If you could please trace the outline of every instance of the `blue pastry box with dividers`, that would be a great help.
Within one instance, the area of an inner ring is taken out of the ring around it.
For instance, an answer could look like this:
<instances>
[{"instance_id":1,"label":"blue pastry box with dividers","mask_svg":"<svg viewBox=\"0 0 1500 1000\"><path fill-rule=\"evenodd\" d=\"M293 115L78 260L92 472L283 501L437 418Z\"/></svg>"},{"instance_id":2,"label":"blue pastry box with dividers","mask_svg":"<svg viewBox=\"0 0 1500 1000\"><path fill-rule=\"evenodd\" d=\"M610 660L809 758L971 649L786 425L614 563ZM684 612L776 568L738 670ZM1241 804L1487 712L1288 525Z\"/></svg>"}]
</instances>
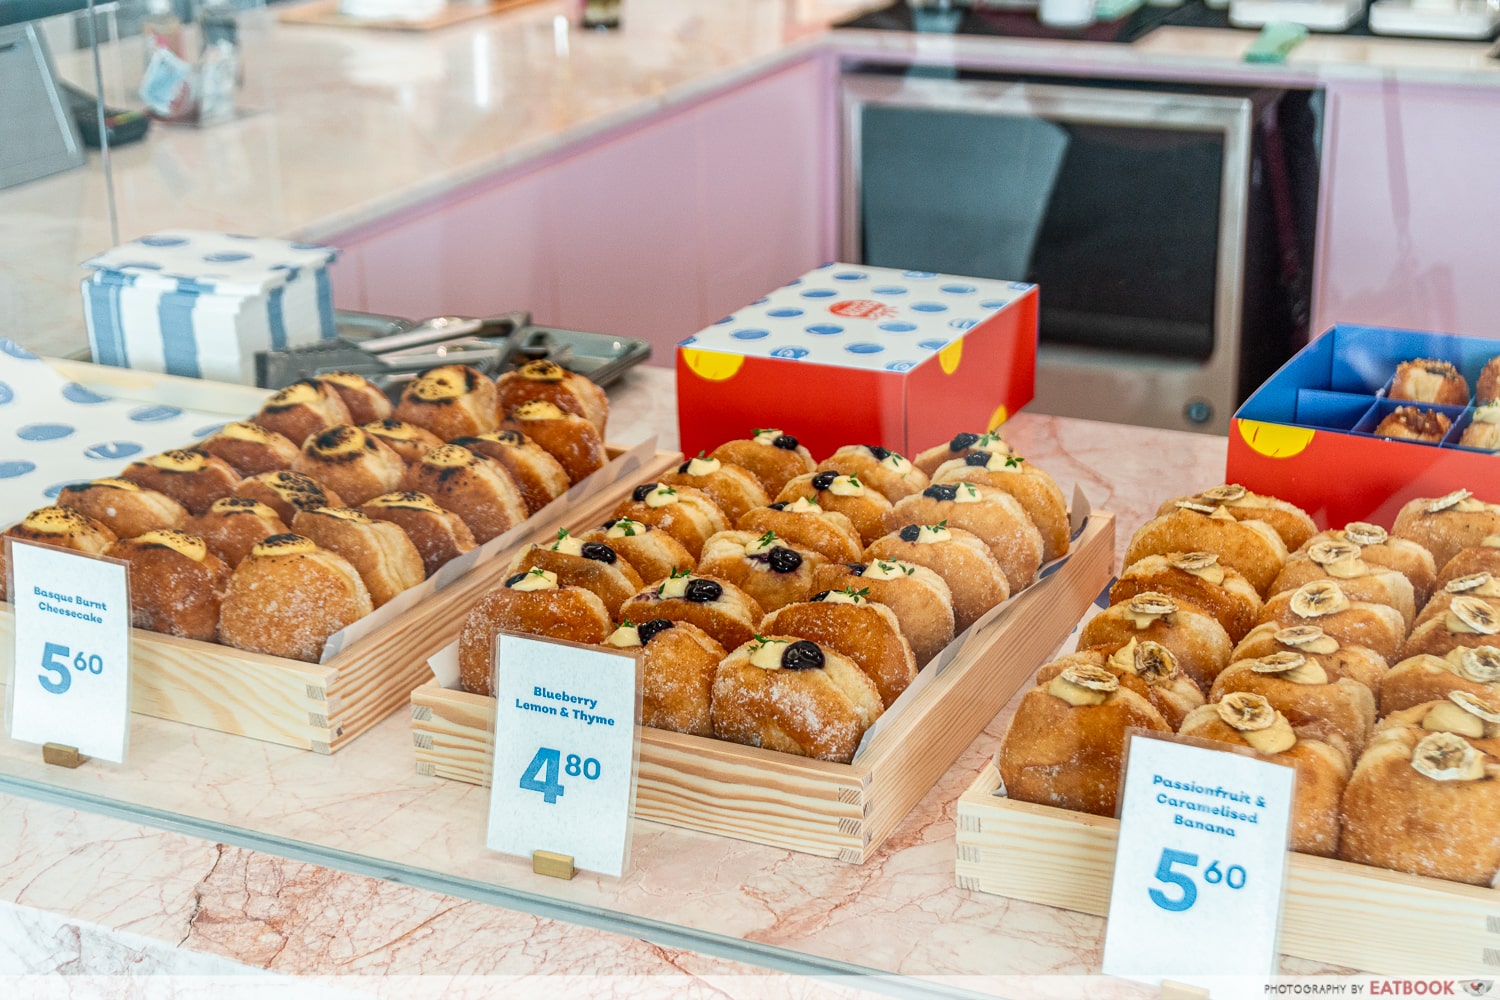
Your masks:
<instances>
[{"instance_id":1,"label":"blue pastry box with dividers","mask_svg":"<svg viewBox=\"0 0 1500 1000\"><path fill-rule=\"evenodd\" d=\"M96 363L254 385L256 351L302 346L336 335L328 268L338 251L326 246L276 239L176 229L149 235L113 248L83 263L91 272L81 284L91 349Z\"/></svg>"},{"instance_id":2,"label":"blue pastry box with dividers","mask_svg":"<svg viewBox=\"0 0 1500 1000\"><path fill-rule=\"evenodd\" d=\"M1402 505L1414 498L1441 496L1464 487L1485 501L1500 502L1500 454L1479 444L1491 437L1484 424L1500 414L1476 397L1482 370L1500 354L1500 340L1355 325L1337 325L1294 356L1240 407L1232 422L1225 479L1302 506L1321 527L1339 527L1358 519L1390 527ZM1468 398L1464 405L1444 405L1391 398L1391 384L1400 363L1428 359L1452 364L1468 383ZM1417 407L1433 429L1433 441L1391 438L1379 432L1381 422L1399 407Z\"/></svg>"}]
</instances>

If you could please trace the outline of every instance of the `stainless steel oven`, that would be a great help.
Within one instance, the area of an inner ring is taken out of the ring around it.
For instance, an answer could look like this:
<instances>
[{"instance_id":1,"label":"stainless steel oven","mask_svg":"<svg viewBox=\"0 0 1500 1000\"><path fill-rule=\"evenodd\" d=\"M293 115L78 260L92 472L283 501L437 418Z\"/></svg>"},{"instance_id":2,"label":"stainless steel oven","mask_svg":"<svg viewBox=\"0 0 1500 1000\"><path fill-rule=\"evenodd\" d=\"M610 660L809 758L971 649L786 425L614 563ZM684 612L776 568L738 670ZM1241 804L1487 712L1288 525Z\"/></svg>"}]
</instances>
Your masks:
<instances>
[{"instance_id":1,"label":"stainless steel oven","mask_svg":"<svg viewBox=\"0 0 1500 1000\"><path fill-rule=\"evenodd\" d=\"M1036 283L1041 290L1035 411L1162 427L1226 433L1234 408L1305 339L1305 311L1316 178L1315 151L1299 158L1313 169L1299 171L1283 126L1286 92L1188 93L1119 83L1102 85L860 71L843 78L843 260ZM1310 142L1316 145L1316 116L1304 115Z\"/></svg>"}]
</instances>

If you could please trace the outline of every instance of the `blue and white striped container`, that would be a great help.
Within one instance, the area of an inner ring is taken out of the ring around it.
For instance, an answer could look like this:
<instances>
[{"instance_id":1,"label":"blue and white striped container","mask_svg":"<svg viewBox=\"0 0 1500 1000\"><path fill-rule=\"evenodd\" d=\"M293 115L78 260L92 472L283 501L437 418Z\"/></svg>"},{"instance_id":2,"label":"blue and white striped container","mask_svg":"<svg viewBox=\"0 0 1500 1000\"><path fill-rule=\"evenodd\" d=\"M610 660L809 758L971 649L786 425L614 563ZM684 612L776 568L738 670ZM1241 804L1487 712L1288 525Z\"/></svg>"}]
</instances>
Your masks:
<instances>
[{"instance_id":1,"label":"blue and white striped container","mask_svg":"<svg viewBox=\"0 0 1500 1000\"><path fill-rule=\"evenodd\" d=\"M300 346L336 336L328 266L338 254L334 248L284 240L175 229L122 244L83 263L94 272L81 282L90 345L97 363L215 380L254 384L256 351Z\"/></svg>"}]
</instances>

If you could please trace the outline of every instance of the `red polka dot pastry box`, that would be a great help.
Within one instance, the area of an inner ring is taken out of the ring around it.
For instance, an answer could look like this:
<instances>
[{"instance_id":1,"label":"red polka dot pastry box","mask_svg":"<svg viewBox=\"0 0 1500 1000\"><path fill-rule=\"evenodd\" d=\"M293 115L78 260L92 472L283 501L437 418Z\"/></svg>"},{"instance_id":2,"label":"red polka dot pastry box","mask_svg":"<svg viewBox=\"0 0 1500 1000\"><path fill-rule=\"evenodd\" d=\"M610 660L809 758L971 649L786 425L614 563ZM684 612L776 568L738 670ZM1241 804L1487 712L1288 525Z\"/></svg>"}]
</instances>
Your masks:
<instances>
[{"instance_id":1,"label":"red polka dot pastry box","mask_svg":"<svg viewBox=\"0 0 1500 1000\"><path fill-rule=\"evenodd\" d=\"M1462 488L1482 492L1500 480L1500 340L1341 324L1314 340L1257 390L1235 413L1229 437L1226 480L1294 503L1306 510L1320 527L1338 527L1355 520L1390 525L1404 504L1418 497L1440 497Z\"/></svg>"},{"instance_id":2,"label":"red polka dot pastry box","mask_svg":"<svg viewBox=\"0 0 1500 1000\"><path fill-rule=\"evenodd\" d=\"M793 426L813 453L828 453L853 439L911 454L944 441L955 426L992 429L1032 399L1037 345L1038 289L1036 285L831 262L808 273L681 342L677 358L678 409L682 449L689 455L743 435L774 411L781 426Z\"/></svg>"}]
</instances>

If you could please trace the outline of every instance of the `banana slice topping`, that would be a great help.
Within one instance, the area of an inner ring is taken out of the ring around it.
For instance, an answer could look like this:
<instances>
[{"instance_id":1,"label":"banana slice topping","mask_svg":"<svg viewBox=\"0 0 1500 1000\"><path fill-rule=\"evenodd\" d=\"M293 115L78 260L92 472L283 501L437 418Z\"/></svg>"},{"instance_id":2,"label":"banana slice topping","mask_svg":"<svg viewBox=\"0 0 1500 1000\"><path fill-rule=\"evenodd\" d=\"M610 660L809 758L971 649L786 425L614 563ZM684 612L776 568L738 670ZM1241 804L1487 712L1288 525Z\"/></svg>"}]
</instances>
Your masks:
<instances>
[{"instance_id":1,"label":"banana slice topping","mask_svg":"<svg viewBox=\"0 0 1500 1000\"><path fill-rule=\"evenodd\" d=\"M1488 572L1482 571L1455 578L1445 585L1444 590L1449 593L1456 594L1471 592L1488 596L1494 596L1500 591L1493 576Z\"/></svg>"},{"instance_id":2,"label":"banana slice topping","mask_svg":"<svg viewBox=\"0 0 1500 1000\"><path fill-rule=\"evenodd\" d=\"M1326 539L1310 545L1307 553L1310 560L1322 567L1331 577L1348 578L1366 575L1370 572L1370 567L1361 558L1361 548L1352 542Z\"/></svg>"},{"instance_id":3,"label":"banana slice topping","mask_svg":"<svg viewBox=\"0 0 1500 1000\"><path fill-rule=\"evenodd\" d=\"M1119 686L1119 679L1107 669L1083 664L1074 664L1066 668L1048 683L1048 693L1076 707L1089 706L1103 704Z\"/></svg>"},{"instance_id":4,"label":"banana slice topping","mask_svg":"<svg viewBox=\"0 0 1500 1000\"><path fill-rule=\"evenodd\" d=\"M1251 662L1250 670L1259 674L1274 675L1287 682L1308 685L1329 683L1330 679L1324 667L1315 660L1310 659L1298 652L1281 652L1261 657Z\"/></svg>"},{"instance_id":5,"label":"banana slice topping","mask_svg":"<svg viewBox=\"0 0 1500 1000\"><path fill-rule=\"evenodd\" d=\"M1276 631L1272 637L1280 644L1294 647L1305 653L1324 655L1339 652L1340 644L1338 640L1324 632L1320 626L1312 625L1300 625L1284 628Z\"/></svg>"},{"instance_id":6,"label":"banana slice topping","mask_svg":"<svg viewBox=\"0 0 1500 1000\"><path fill-rule=\"evenodd\" d=\"M1437 513L1457 506L1461 503L1472 498L1472 493L1466 489L1459 489L1439 498L1431 500L1426 507L1427 513Z\"/></svg>"},{"instance_id":7,"label":"banana slice topping","mask_svg":"<svg viewBox=\"0 0 1500 1000\"><path fill-rule=\"evenodd\" d=\"M1144 591L1134 596L1127 604L1125 614L1134 624L1137 629L1144 629L1158 619L1164 619L1180 610L1177 602L1165 594L1153 591Z\"/></svg>"},{"instance_id":8,"label":"banana slice topping","mask_svg":"<svg viewBox=\"0 0 1500 1000\"><path fill-rule=\"evenodd\" d=\"M1468 596L1455 596L1450 605L1449 611L1445 618L1445 625L1451 633L1493 635L1500 631L1500 616L1492 606L1479 598Z\"/></svg>"},{"instance_id":9,"label":"banana slice topping","mask_svg":"<svg viewBox=\"0 0 1500 1000\"><path fill-rule=\"evenodd\" d=\"M1199 503L1191 501L1177 501L1176 506L1181 509L1191 510L1197 512L1210 515L1214 514L1217 508L1212 505Z\"/></svg>"},{"instance_id":10,"label":"banana slice topping","mask_svg":"<svg viewBox=\"0 0 1500 1000\"><path fill-rule=\"evenodd\" d=\"M1486 684L1500 683L1500 648L1483 644L1482 646L1455 649L1447 658L1451 661L1456 660L1456 672L1461 676L1477 683Z\"/></svg>"},{"instance_id":11,"label":"banana slice topping","mask_svg":"<svg viewBox=\"0 0 1500 1000\"><path fill-rule=\"evenodd\" d=\"M1309 618L1331 615L1347 609L1351 603L1337 583L1330 580L1317 580L1305 584L1294 592L1290 600L1290 609L1300 617Z\"/></svg>"},{"instance_id":12,"label":"banana slice topping","mask_svg":"<svg viewBox=\"0 0 1500 1000\"><path fill-rule=\"evenodd\" d=\"M1413 769L1427 777L1439 781L1468 781L1482 779L1485 775L1484 758L1476 749L1459 736L1444 732L1435 732L1421 739L1413 749L1411 763Z\"/></svg>"},{"instance_id":13,"label":"banana slice topping","mask_svg":"<svg viewBox=\"0 0 1500 1000\"><path fill-rule=\"evenodd\" d=\"M1215 707L1221 719L1240 734L1251 747L1262 753L1273 754L1284 752L1296 744L1296 736L1288 720L1271 705L1263 696L1247 692L1234 692L1225 696Z\"/></svg>"},{"instance_id":14,"label":"banana slice topping","mask_svg":"<svg viewBox=\"0 0 1500 1000\"><path fill-rule=\"evenodd\" d=\"M1224 567L1219 564L1218 556L1214 553L1198 551L1194 552L1169 554L1166 558L1168 565L1198 577L1214 585L1221 585L1226 575Z\"/></svg>"},{"instance_id":15,"label":"banana slice topping","mask_svg":"<svg viewBox=\"0 0 1500 1000\"><path fill-rule=\"evenodd\" d=\"M1231 503L1245 498L1248 494L1246 488L1238 484L1224 484L1205 491L1199 496L1215 503Z\"/></svg>"},{"instance_id":16,"label":"banana slice topping","mask_svg":"<svg viewBox=\"0 0 1500 1000\"><path fill-rule=\"evenodd\" d=\"M1178 675L1178 664L1175 656L1166 646L1154 641L1146 640L1137 644L1133 652L1132 663L1132 671L1150 686L1157 686L1169 683Z\"/></svg>"},{"instance_id":17,"label":"banana slice topping","mask_svg":"<svg viewBox=\"0 0 1500 1000\"><path fill-rule=\"evenodd\" d=\"M1368 522L1356 521L1346 525L1344 529L1344 538L1360 546L1377 545L1384 544L1389 538L1388 532L1380 526Z\"/></svg>"}]
</instances>

